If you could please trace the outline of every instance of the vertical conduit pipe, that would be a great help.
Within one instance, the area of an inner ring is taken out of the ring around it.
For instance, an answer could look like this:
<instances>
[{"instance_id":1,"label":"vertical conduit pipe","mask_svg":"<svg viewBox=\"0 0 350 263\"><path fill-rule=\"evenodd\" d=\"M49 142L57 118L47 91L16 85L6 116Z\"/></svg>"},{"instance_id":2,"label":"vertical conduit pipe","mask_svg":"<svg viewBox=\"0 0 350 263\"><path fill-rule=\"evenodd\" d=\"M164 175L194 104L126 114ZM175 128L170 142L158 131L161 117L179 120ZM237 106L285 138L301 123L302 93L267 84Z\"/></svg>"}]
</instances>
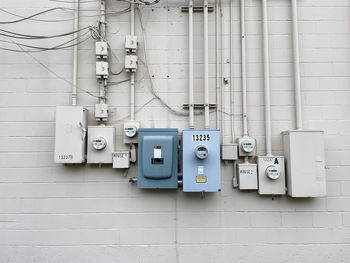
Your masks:
<instances>
[{"instance_id":1,"label":"vertical conduit pipe","mask_svg":"<svg viewBox=\"0 0 350 263\"><path fill-rule=\"evenodd\" d=\"M99 21L100 29L100 41L106 41L106 2L105 0L101 0L100 13L100 23ZM102 104L106 103L106 79L101 79L99 83L99 103Z\"/></svg>"},{"instance_id":2,"label":"vertical conduit pipe","mask_svg":"<svg viewBox=\"0 0 350 263\"><path fill-rule=\"evenodd\" d=\"M234 29L233 20L233 0L230 0L230 95L231 119L231 143L234 143L235 138L234 127L234 99L233 80L233 55L233 27Z\"/></svg>"},{"instance_id":3,"label":"vertical conduit pipe","mask_svg":"<svg viewBox=\"0 0 350 263\"><path fill-rule=\"evenodd\" d=\"M241 0L240 2L241 8L241 17L240 15L241 21L241 63L242 85L242 105L243 125L243 136L248 136L248 129L247 108L247 88L246 61L246 45L245 24L245 0Z\"/></svg>"},{"instance_id":4,"label":"vertical conduit pipe","mask_svg":"<svg viewBox=\"0 0 350 263\"><path fill-rule=\"evenodd\" d=\"M297 3L297 1L295 0L291 0L292 11L293 43L294 68L294 78L295 92L296 114L296 122L297 130L302 130L303 128L302 114L301 97L300 71L300 67L299 46L298 25Z\"/></svg>"},{"instance_id":5,"label":"vertical conduit pipe","mask_svg":"<svg viewBox=\"0 0 350 263\"><path fill-rule=\"evenodd\" d=\"M135 74L136 73L132 72L130 74L130 120L135 120ZM135 34L135 1L133 0L133 1L131 4L130 23L130 33L133 37Z\"/></svg>"},{"instance_id":6,"label":"vertical conduit pipe","mask_svg":"<svg viewBox=\"0 0 350 263\"><path fill-rule=\"evenodd\" d=\"M204 96L205 116L205 129L210 129L210 125L209 106L209 72L208 53L209 49L208 48L208 0L204 0L204 51Z\"/></svg>"},{"instance_id":7,"label":"vertical conduit pipe","mask_svg":"<svg viewBox=\"0 0 350 263\"><path fill-rule=\"evenodd\" d=\"M221 32L220 37L221 35L221 49L220 47L221 53L221 80L220 84L221 90L221 137L221 141L224 145L225 141L225 85L223 84L224 80L224 25L224 18L222 4L222 0L220 0L220 16Z\"/></svg>"},{"instance_id":8,"label":"vertical conduit pipe","mask_svg":"<svg viewBox=\"0 0 350 263\"><path fill-rule=\"evenodd\" d=\"M189 51L189 127L190 129L194 129L194 100L193 87L194 89L193 82L193 0L189 0Z\"/></svg>"},{"instance_id":9,"label":"vertical conduit pipe","mask_svg":"<svg viewBox=\"0 0 350 263\"><path fill-rule=\"evenodd\" d=\"M270 83L269 76L270 78L269 63L269 50L268 29L267 6L267 0L262 0L262 14L263 36L263 46L264 68L264 78L265 100L265 126L266 148L266 155L271 155L272 153L271 138L271 116L270 93Z\"/></svg>"},{"instance_id":10,"label":"vertical conduit pipe","mask_svg":"<svg viewBox=\"0 0 350 263\"><path fill-rule=\"evenodd\" d=\"M77 88L78 68L78 44L79 16L79 0L74 1L74 29L75 33L73 35L73 40L74 38L73 45L74 45L73 50L73 71L72 100L72 106L76 106L77 104Z\"/></svg>"},{"instance_id":11,"label":"vertical conduit pipe","mask_svg":"<svg viewBox=\"0 0 350 263\"><path fill-rule=\"evenodd\" d=\"M219 0L216 0L215 3L215 18L216 38L216 129L219 129L220 124L219 115L219 109L218 105L219 101L219 87L220 83L219 72Z\"/></svg>"}]
</instances>

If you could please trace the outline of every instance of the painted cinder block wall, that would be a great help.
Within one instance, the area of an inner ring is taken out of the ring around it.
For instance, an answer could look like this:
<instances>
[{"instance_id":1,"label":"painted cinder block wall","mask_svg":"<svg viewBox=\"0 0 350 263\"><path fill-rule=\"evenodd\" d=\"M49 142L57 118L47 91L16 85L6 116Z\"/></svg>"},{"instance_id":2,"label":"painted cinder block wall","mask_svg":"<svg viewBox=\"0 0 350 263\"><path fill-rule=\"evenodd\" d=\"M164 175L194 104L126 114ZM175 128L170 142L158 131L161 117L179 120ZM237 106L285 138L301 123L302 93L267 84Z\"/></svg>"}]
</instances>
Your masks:
<instances>
[{"instance_id":1,"label":"painted cinder block wall","mask_svg":"<svg viewBox=\"0 0 350 263\"><path fill-rule=\"evenodd\" d=\"M29 263L160 262L221 262L350 262L350 0L299 0L302 90L304 125L306 129L320 129L325 131L327 175L327 197L311 199L294 199L283 196L274 198L258 196L256 192L242 192L232 188L232 163L222 166L222 193L208 194L202 201L199 194L185 194L180 191L145 191L136 189L120 171L87 165L66 166L53 163L55 112L55 105L70 105L72 69L72 50L53 51L29 54L0 51L0 262ZM186 5L186 1L162 0L160 6L141 8L147 43L148 64L158 94L173 107L180 110L183 103L187 103L187 14L180 11L180 7ZM290 0L269 0L272 109L273 152L282 154L281 131L295 128L294 107ZM261 0L246 0L248 79L248 104L250 133L258 139L258 152L264 154L264 134L261 19ZM181 130L188 126L187 117L173 115L152 97L146 66L141 63L137 78L136 95L137 119L141 121L143 127L177 127ZM0 28L30 34L49 34L72 31L72 12L59 10L36 18L41 19L68 19L68 21L52 23L33 21L4 25ZM111 108L110 124L117 127L117 149L126 149L122 143L121 130L123 120L128 118L129 87L128 82L108 88L108 102ZM233 75L235 135L241 136L240 42L239 31L239 1L234 1L234 48ZM122 67L124 35L129 32L129 13L119 15L108 15L108 39L115 54L112 60L112 68L116 73ZM95 68L94 43L91 39L79 47L79 88L98 94L94 72ZM44 0L1 0L0 7L14 13L26 16L53 7L74 5ZM202 77L202 15L195 13L195 103L203 102ZM210 103L216 103L215 88L215 14L210 13ZM89 109L90 124L94 124L93 109L97 99L79 89L78 103ZM229 16L228 1L224 0L225 28L225 59L229 58ZM81 11L81 27L96 23L96 12ZM108 0L108 10L119 10L127 7L127 3ZM139 56L143 57L143 43L139 19L136 20L137 31L140 41ZM98 2L84 2L81 9L98 9ZM230 141L230 117L226 116L226 141ZM229 91L231 85L226 85L226 111L230 113ZM0 10L1 21L18 19ZM57 40L32 42L37 45L48 46L55 44ZM196 128L203 128L203 116L196 116ZM124 80L128 76L124 73L119 76L111 76L110 81ZM211 113L211 127L216 128L216 113ZM132 166L127 176L136 176L136 166ZM227 64L224 75L229 76Z\"/></svg>"}]
</instances>

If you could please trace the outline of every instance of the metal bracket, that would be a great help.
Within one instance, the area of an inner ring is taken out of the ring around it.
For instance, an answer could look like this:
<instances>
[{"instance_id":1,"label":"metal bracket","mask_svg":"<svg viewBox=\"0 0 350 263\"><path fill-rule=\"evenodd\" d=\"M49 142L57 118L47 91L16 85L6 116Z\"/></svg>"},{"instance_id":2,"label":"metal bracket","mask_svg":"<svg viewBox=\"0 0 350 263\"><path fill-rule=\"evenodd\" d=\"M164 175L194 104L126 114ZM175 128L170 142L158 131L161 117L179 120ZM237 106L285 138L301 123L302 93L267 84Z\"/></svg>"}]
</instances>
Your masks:
<instances>
[{"instance_id":1,"label":"metal bracket","mask_svg":"<svg viewBox=\"0 0 350 263\"><path fill-rule=\"evenodd\" d=\"M201 6L196 6L198 7L193 7L193 12L203 12L203 9L205 9ZM181 7L181 12L183 12L188 13L189 7ZM208 7L208 12L214 12L214 7Z\"/></svg>"},{"instance_id":2,"label":"metal bracket","mask_svg":"<svg viewBox=\"0 0 350 263\"><path fill-rule=\"evenodd\" d=\"M194 109L197 110L203 110L205 107L205 105L203 104L194 104ZM217 107L217 105L215 104L209 104L209 109L216 109ZM183 109L188 110L189 108L189 104L183 104Z\"/></svg>"}]
</instances>

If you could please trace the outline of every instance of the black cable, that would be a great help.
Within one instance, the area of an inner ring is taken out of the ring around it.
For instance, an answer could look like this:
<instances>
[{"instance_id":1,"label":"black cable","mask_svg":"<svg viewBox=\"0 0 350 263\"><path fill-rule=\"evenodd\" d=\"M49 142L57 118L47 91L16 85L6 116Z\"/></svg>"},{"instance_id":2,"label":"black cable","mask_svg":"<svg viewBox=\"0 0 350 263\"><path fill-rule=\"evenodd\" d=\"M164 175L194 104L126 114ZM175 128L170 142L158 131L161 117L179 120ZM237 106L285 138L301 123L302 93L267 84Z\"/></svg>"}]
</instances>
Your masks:
<instances>
[{"instance_id":1,"label":"black cable","mask_svg":"<svg viewBox=\"0 0 350 263\"><path fill-rule=\"evenodd\" d=\"M9 37L21 39L30 39L28 40L36 39L34 40L41 39L46 39L63 37L75 34L76 33L78 33L89 28L91 28L91 26L87 26L85 27L75 31L65 33L54 35L49 36L39 35L29 35L15 32L2 29L0 29L0 32L4 32L7 33L6 36ZM12 35L7 35L7 34L11 34Z\"/></svg>"},{"instance_id":2,"label":"black cable","mask_svg":"<svg viewBox=\"0 0 350 263\"><path fill-rule=\"evenodd\" d=\"M31 53L35 53L47 51L61 50L76 46L77 45L79 45L85 42L90 39L91 39L91 35L79 42L78 43L66 46L63 47L62 44L56 46L52 48L41 49L37 50L23 50L22 46L25 46L19 43L6 41L4 40L0 40L0 42L2 42L11 43L21 47L22 50L11 49L9 48L0 47L0 50L3 50L8 51L22 53L20 52ZM67 42L72 42L73 40L73 39L69 41Z\"/></svg>"},{"instance_id":3,"label":"black cable","mask_svg":"<svg viewBox=\"0 0 350 263\"><path fill-rule=\"evenodd\" d=\"M48 9L37 13L17 20L9 21L0 21L0 24L9 24L21 22L34 17L38 16L42 14L56 10L61 10L66 8L59 7L55 7L55 8Z\"/></svg>"}]
</instances>

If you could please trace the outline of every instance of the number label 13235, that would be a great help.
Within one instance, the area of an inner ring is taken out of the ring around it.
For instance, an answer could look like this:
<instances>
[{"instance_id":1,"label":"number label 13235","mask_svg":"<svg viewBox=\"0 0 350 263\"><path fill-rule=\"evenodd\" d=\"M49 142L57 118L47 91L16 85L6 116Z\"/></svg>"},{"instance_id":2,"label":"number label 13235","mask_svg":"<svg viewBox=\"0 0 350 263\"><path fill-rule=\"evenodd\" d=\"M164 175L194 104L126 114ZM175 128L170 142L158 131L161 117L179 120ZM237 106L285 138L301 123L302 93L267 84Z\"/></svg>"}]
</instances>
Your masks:
<instances>
[{"instance_id":1,"label":"number label 13235","mask_svg":"<svg viewBox=\"0 0 350 263\"><path fill-rule=\"evenodd\" d=\"M202 141L210 141L210 139L211 139L209 134L193 134L192 137L192 141L197 141L195 142Z\"/></svg>"}]
</instances>

